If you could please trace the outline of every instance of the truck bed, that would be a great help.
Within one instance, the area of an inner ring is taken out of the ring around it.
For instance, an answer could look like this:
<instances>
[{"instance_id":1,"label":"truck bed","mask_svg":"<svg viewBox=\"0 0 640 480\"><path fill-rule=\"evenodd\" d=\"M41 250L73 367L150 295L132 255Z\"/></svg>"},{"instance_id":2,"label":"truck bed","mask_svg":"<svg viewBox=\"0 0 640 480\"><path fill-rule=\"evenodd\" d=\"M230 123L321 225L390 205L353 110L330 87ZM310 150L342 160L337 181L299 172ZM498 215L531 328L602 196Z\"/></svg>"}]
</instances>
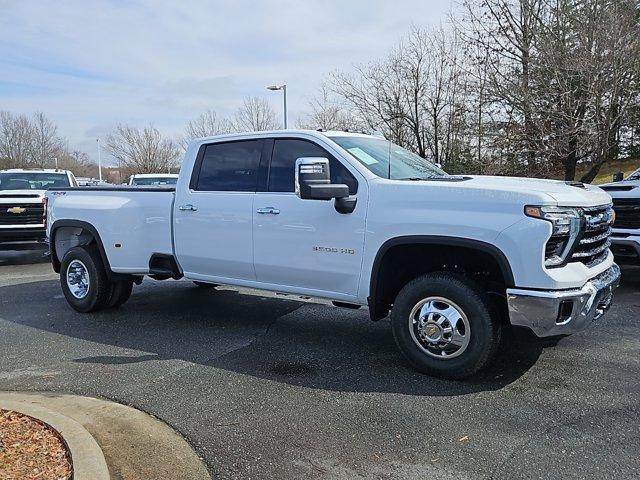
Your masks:
<instances>
[{"instance_id":1,"label":"truck bed","mask_svg":"<svg viewBox=\"0 0 640 480\"><path fill-rule=\"evenodd\" d=\"M149 273L149 260L153 253L173 254L172 229L172 213L175 188L171 186L154 187L108 186L98 187L58 188L47 191L48 205L48 231L61 225L71 229L84 223L92 226L98 233L102 241L106 255L112 270L121 273Z\"/></svg>"}]
</instances>

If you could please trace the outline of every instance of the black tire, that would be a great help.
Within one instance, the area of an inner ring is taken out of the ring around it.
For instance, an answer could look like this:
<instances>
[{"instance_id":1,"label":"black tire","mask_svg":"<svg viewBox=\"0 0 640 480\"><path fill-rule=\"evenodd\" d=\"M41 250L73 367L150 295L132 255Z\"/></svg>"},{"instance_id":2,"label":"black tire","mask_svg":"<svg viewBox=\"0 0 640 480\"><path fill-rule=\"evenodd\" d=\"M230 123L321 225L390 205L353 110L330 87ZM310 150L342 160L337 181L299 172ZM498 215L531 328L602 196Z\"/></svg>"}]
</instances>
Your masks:
<instances>
[{"instance_id":1,"label":"black tire","mask_svg":"<svg viewBox=\"0 0 640 480\"><path fill-rule=\"evenodd\" d=\"M106 270L101 257L97 249L92 246L78 246L72 248L66 252L61 262L60 279L62 290L65 297L70 306L77 311L84 313L93 312L104 308L110 296L111 290L111 283L108 279ZM76 260L86 267L86 271L89 280L85 295L80 298L76 297L71 291L67 279L69 265Z\"/></svg>"},{"instance_id":2,"label":"black tire","mask_svg":"<svg viewBox=\"0 0 640 480\"><path fill-rule=\"evenodd\" d=\"M120 306L126 302L130 297L132 292L133 286L133 281L129 280L120 280L112 283L112 286L109 299L106 304L106 308L116 308Z\"/></svg>"},{"instance_id":3,"label":"black tire","mask_svg":"<svg viewBox=\"0 0 640 480\"><path fill-rule=\"evenodd\" d=\"M193 281L193 284L199 287L206 288L213 288L219 285L216 284L198 281Z\"/></svg>"},{"instance_id":4,"label":"black tire","mask_svg":"<svg viewBox=\"0 0 640 480\"><path fill-rule=\"evenodd\" d=\"M408 283L399 293L395 300L391 316L393 334L398 347L412 366L420 372L433 376L451 379L462 379L472 375L484 367L495 355L500 344L501 330L501 323L498 315L492 312L490 301L480 287L473 281L457 274L441 272L421 276ZM422 348L418 345L419 341L411 316L412 310L428 297L439 297L450 301L462 311L468 322L470 329L468 343L457 356L450 358L431 356L427 351L437 351L437 348L426 347L424 342Z\"/></svg>"}]
</instances>

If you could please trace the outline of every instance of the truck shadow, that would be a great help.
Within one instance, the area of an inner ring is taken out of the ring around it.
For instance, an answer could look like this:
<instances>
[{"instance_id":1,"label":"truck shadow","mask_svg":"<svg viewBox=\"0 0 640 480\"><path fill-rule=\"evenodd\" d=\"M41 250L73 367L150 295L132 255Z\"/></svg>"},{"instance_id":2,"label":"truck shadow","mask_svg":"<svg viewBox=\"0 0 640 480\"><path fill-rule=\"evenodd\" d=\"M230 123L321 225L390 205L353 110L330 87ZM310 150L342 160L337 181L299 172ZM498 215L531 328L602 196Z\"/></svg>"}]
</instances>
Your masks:
<instances>
[{"instance_id":1,"label":"truck shadow","mask_svg":"<svg viewBox=\"0 0 640 480\"><path fill-rule=\"evenodd\" d=\"M417 373L408 366L396 348L388 320L371 323L365 310L354 311L283 299L262 297L230 290L211 290L194 287L188 282L171 283L147 282L136 288L130 301L119 309L85 316L72 311L63 299L56 280L0 288L1 319L10 322L76 339L105 345L104 354L75 358L72 362L93 365L91 376L99 374L104 365L124 367L129 364L176 359L292 385L337 391L362 392L389 392L416 395L461 395L479 391L500 389L518 379L534 365L544 346L520 334L511 337L492 366L467 381L450 381L433 378ZM51 352L36 342L22 348L41 348L44 356ZM122 348L137 351L122 354Z\"/></svg>"}]
</instances>

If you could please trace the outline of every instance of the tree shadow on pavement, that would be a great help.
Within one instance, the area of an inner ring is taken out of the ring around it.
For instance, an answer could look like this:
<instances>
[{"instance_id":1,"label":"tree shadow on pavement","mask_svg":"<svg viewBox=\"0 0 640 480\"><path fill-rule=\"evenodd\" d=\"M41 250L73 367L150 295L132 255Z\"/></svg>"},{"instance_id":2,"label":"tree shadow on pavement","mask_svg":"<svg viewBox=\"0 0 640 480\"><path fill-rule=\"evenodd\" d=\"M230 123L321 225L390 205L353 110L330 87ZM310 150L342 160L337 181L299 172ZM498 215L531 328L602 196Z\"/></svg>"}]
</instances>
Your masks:
<instances>
[{"instance_id":1,"label":"tree shadow on pavement","mask_svg":"<svg viewBox=\"0 0 640 480\"><path fill-rule=\"evenodd\" d=\"M450 381L432 378L416 372L408 366L395 346L388 320L372 323L365 308L355 311L314 304L242 293L234 290L211 290L194 287L188 282L154 282L145 280L143 285L135 288L131 300L120 309L85 315L72 311L61 296L57 281L37 282L0 288L0 319L76 339L138 351L133 354L106 348L104 354L75 358L75 363L110 365L121 365L171 359L177 359L296 386L337 391L362 392L389 392L416 395L461 395L479 391L500 389L518 379L535 364L544 346L517 332L506 341L495 362L488 368L467 381ZM39 348L34 342L28 348Z\"/></svg>"}]
</instances>

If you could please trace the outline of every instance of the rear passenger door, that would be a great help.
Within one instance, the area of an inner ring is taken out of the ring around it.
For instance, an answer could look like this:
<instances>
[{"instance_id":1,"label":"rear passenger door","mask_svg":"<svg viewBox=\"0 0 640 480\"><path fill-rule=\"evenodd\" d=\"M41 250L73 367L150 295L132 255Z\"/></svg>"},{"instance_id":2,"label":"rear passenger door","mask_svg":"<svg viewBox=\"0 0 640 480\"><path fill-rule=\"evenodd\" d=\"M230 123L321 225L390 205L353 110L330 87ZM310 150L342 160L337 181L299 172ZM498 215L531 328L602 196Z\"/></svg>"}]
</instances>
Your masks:
<instances>
[{"instance_id":1,"label":"rear passenger door","mask_svg":"<svg viewBox=\"0 0 640 480\"><path fill-rule=\"evenodd\" d=\"M224 279L255 281L253 265L253 243L252 232L253 200L258 180L258 172L264 141L260 139L213 143L202 146L199 151L189 187L177 190L174 210L175 220L175 247L177 258L186 275L193 279L226 281Z\"/></svg>"},{"instance_id":2,"label":"rear passenger door","mask_svg":"<svg viewBox=\"0 0 640 480\"><path fill-rule=\"evenodd\" d=\"M275 138L264 191L256 192L254 204L254 261L257 280L283 291L306 293L322 296L326 292L327 296L338 296L347 300L356 296L361 264L364 237L367 189L364 180L358 182L359 172L350 170L322 146L312 141L298 138ZM332 183L349 184L350 194L357 195L358 203L354 212L350 214L340 214L335 210L334 201L302 200L294 193L295 161L303 157L323 157L329 159Z\"/></svg>"}]
</instances>

